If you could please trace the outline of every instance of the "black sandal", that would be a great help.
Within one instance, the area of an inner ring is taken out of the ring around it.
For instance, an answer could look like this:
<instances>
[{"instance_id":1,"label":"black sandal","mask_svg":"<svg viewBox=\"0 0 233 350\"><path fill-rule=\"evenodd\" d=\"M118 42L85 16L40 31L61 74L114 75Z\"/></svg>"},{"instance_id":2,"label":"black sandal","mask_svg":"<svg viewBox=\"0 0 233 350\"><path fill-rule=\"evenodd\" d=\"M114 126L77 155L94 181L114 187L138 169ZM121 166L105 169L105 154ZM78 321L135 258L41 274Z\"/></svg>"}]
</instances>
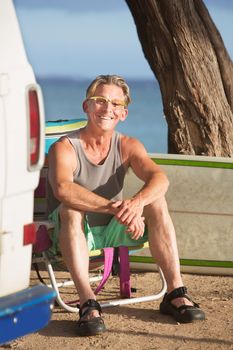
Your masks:
<instances>
[{"instance_id":1,"label":"black sandal","mask_svg":"<svg viewBox=\"0 0 233 350\"><path fill-rule=\"evenodd\" d=\"M94 310L98 310L101 316L102 311L100 305L96 300L92 299L88 299L80 308L79 313L80 319L78 320L77 331L78 336L92 336L97 335L102 333L107 330L106 329L103 319L100 317L93 317L92 319L88 320L82 320L82 317L86 315L91 311Z\"/></svg>"},{"instance_id":2,"label":"black sandal","mask_svg":"<svg viewBox=\"0 0 233 350\"><path fill-rule=\"evenodd\" d=\"M160 313L168 315L171 315L177 322L182 323L190 323L199 320L203 320L205 319L205 315L203 311L202 311L197 303L193 302L187 294L187 288L185 287L180 287L173 290L173 291L168 294L166 293L160 305ZM187 299L193 303L193 306L185 305L183 305L179 307L174 306L171 302L173 300L179 297L183 297Z\"/></svg>"}]
</instances>

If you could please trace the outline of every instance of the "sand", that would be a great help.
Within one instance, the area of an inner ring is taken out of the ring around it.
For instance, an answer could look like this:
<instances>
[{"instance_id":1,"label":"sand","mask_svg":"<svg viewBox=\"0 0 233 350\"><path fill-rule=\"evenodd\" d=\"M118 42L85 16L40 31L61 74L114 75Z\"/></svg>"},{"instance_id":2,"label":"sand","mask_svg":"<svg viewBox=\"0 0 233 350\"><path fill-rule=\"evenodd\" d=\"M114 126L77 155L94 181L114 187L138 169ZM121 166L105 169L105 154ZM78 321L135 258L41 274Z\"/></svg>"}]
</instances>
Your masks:
<instances>
[{"instance_id":1,"label":"sand","mask_svg":"<svg viewBox=\"0 0 233 350\"><path fill-rule=\"evenodd\" d=\"M169 317L158 313L159 301L146 302L104 309L104 319L108 331L99 336L84 338L77 337L75 330L76 326L77 314L67 312L58 307L54 308L50 323L43 329L38 332L28 335L10 343L0 347L0 349L39 350L94 349L114 349L173 350L226 349L233 349L233 276L211 276L183 274L184 283L188 288L190 296L199 304L206 314L206 320L190 324L178 324ZM135 295L152 294L155 288L159 288L158 274L154 272L133 272L132 277L132 286L138 289ZM111 277L98 299L110 299L119 298L118 277ZM66 298L71 299L77 297L74 289L69 287L61 294ZM32 272L32 284L38 283L34 272ZM65 273L60 273L59 278Z\"/></svg>"}]
</instances>

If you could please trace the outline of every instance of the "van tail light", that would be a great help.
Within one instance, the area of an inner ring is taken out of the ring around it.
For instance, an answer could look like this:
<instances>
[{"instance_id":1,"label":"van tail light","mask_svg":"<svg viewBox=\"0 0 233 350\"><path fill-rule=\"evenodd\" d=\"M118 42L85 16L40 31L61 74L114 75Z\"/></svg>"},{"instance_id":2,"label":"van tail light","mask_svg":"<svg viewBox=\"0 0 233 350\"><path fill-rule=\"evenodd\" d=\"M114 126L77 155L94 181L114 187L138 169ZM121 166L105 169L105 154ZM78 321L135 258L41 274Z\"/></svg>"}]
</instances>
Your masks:
<instances>
[{"instance_id":1,"label":"van tail light","mask_svg":"<svg viewBox=\"0 0 233 350\"><path fill-rule=\"evenodd\" d=\"M34 90L29 90L29 106L30 126L30 164L33 165L37 164L39 158L40 140L40 124L39 105L38 101L37 92Z\"/></svg>"},{"instance_id":2,"label":"van tail light","mask_svg":"<svg viewBox=\"0 0 233 350\"><path fill-rule=\"evenodd\" d=\"M33 223L28 224L24 225L23 234L23 245L34 244L36 240L36 225Z\"/></svg>"},{"instance_id":3,"label":"van tail light","mask_svg":"<svg viewBox=\"0 0 233 350\"><path fill-rule=\"evenodd\" d=\"M41 93L40 89L38 85L34 85L29 87L27 91L28 119L28 131L29 145L28 149L29 155L28 153L29 161L29 169L32 170L39 167L43 164L44 142L44 115L43 111Z\"/></svg>"}]
</instances>

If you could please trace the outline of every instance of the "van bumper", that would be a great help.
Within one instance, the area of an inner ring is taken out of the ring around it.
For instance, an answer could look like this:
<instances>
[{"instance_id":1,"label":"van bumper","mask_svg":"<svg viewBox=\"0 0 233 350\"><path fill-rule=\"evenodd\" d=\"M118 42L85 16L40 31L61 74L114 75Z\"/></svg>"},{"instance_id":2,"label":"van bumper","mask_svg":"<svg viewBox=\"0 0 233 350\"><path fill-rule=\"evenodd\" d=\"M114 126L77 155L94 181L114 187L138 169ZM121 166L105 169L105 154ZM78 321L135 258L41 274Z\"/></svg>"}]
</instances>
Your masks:
<instances>
[{"instance_id":1,"label":"van bumper","mask_svg":"<svg viewBox=\"0 0 233 350\"><path fill-rule=\"evenodd\" d=\"M56 294L54 290L44 285L37 285L13 294L0 298L0 344L6 343L17 338L36 331L46 326L50 319L54 301Z\"/></svg>"}]
</instances>

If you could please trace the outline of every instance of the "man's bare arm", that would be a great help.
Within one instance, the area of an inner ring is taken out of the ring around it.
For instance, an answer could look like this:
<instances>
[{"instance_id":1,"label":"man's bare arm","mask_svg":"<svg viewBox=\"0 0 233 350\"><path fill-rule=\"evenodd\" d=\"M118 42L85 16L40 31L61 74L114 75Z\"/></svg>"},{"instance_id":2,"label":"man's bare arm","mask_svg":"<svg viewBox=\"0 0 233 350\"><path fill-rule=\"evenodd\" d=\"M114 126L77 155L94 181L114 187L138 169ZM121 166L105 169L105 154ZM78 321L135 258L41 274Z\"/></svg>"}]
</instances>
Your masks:
<instances>
[{"instance_id":1,"label":"man's bare arm","mask_svg":"<svg viewBox=\"0 0 233 350\"><path fill-rule=\"evenodd\" d=\"M115 217L122 223L130 227L135 225L142 216L144 207L149 204L165 195L168 188L168 180L165 174L158 165L153 162L148 156L144 147L137 139L127 138L122 141L122 153L124 158L137 176L144 182L144 185L132 198L124 200L118 208L118 212ZM141 231L139 226L137 232Z\"/></svg>"},{"instance_id":2,"label":"man's bare arm","mask_svg":"<svg viewBox=\"0 0 233 350\"><path fill-rule=\"evenodd\" d=\"M164 196L168 188L169 183L166 175L162 169L150 159L145 148L142 143L137 140L133 138L127 138L124 142L123 140L122 149L123 157L128 158L128 163L131 168L138 178L139 178L144 182L144 186L140 190L134 197L139 201L143 202L144 206L149 204L163 196Z\"/></svg>"},{"instance_id":3,"label":"man's bare arm","mask_svg":"<svg viewBox=\"0 0 233 350\"><path fill-rule=\"evenodd\" d=\"M77 165L74 151L68 140L65 138L60 142L55 143L51 148L49 154L49 181L53 190L54 195L59 201L72 208L83 211L89 211L105 213L115 214L116 210L109 204L111 204L109 200L92 192L80 185L73 182L73 174Z\"/></svg>"}]
</instances>

